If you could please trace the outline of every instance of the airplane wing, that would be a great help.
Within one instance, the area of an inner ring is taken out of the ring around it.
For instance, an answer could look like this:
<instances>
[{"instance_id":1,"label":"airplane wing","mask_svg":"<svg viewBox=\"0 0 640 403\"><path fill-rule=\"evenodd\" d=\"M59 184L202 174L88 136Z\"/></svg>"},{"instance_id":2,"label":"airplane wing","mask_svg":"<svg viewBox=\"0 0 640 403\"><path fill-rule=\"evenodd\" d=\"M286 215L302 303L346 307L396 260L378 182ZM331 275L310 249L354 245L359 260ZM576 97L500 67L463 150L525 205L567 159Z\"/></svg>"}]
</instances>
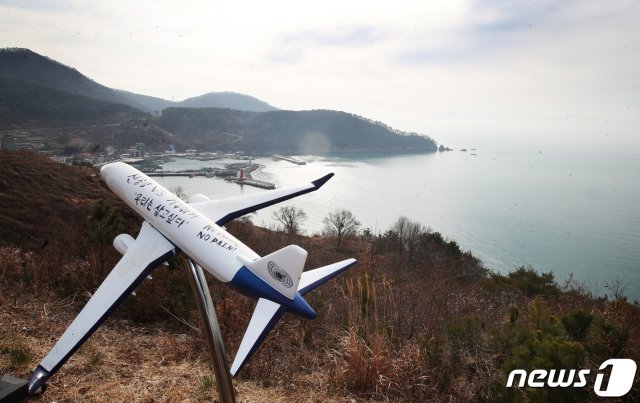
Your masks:
<instances>
[{"instance_id":1,"label":"airplane wing","mask_svg":"<svg viewBox=\"0 0 640 403\"><path fill-rule=\"evenodd\" d=\"M318 189L332 177L333 172L308 184L294 187L273 190L218 200L213 200L203 201L206 197L202 195L197 195L191 199L196 203L191 203L190 205L215 222L217 225L222 226L234 219L255 211Z\"/></svg>"},{"instance_id":2,"label":"airplane wing","mask_svg":"<svg viewBox=\"0 0 640 403\"><path fill-rule=\"evenodd\" d=\"M112 270L81 311L37 368L30 382L30 391L35 391L43 384L46 379L56 372L93 332L103 323L111 312L127 297L148 274L151 270L171 257L176 251L174 245L170 242L149 224L145 221L136 240L129 246L120 261Z\"/></svg>"}]
</instances>

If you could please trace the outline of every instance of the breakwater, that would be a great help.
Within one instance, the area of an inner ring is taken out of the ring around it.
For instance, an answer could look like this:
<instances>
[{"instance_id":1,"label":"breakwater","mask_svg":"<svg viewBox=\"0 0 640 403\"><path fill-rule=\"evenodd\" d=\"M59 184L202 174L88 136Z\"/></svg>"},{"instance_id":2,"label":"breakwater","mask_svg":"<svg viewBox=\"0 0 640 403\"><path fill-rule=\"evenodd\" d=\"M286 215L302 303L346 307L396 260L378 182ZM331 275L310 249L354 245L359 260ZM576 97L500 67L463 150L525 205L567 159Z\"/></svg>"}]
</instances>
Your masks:
<instances>
[{"instance_id":1,"label":"breakwater","mask_svg":"<svg viewBox=\"0 0 640 403\"><path fill-rule=\"evenodd\" d=\"M269 182L257 180L251 177L251 173L261 166L254 164L246 165L236 164L231 164L225 168L212 168L196 170L176 170L172 171L166 170L142 170L145 174L151 177L189 177L187 178L201 177L212 178L217 177L224 178L226 181L236 183L240 185L246 185L266 189L275 189L275 184ZM243 175L238 175L240 171Z\"/></svg>"},{"instance_id":2,"label":"breakwater","mask_svg":"<svg viewBox=\"0 0 640 403\"><path fill-rule=\"evenodd\" d=\"M283 160L299 165L306 165L306 162L298 159L294 157L284 155L277 154L273 155L274 158Z\"/></svg>"}]
</instances>

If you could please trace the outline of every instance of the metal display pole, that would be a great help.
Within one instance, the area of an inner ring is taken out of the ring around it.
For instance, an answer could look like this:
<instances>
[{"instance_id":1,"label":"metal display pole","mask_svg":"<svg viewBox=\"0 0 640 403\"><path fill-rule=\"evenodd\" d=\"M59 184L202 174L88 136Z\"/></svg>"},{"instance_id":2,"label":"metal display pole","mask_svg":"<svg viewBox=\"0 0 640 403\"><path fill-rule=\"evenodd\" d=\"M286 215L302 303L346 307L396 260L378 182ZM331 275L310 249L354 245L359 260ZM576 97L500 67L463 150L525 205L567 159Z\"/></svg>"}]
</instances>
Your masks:
<instances>
[{"instance_id":1,"label":"metal display pole","mask_svg":"<svg viewBox=\"0 0 640 403\"><path fill-rule=\"evenodd\" d=\"M209 348L211 355L219 393L220 400L224 403L235 403L235 395L231 375L227 361L222 336L212 300L202 268L185 255L185 260L190 280L197 304L203 320Z\"/></svg>"}]
</instances>

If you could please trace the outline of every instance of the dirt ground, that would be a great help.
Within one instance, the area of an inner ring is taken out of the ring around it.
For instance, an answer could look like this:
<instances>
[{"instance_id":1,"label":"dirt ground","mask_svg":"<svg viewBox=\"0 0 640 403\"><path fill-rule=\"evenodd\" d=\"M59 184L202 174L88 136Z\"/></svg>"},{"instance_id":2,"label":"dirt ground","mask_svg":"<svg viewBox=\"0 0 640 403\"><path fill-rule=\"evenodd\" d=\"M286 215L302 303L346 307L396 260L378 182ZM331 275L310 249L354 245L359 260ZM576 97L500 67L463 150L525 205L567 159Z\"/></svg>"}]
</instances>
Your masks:
<instances>
[{"instance_id":1,"label":"dirt ground","mask_svg":"<svg viewBox=\"0 0 640 403\"><path fill-rule=\"evenodd\" d=\"M169 330L161 325L146 326L134 325L126 319L110 318L103 325L69 360L47 383L47 388L43 394L29 400L38 401L217 401L217 391L214 375L204 337L199 331L191 330L184 333ZM0 299L0 372L27 379L33 369L48 352L66 326L74 318L70 306L74 304L71 298L54 303L43 303L7 301ZM237 401L248 402L279 401L351 401L349 394L341 395L327 389L322 374L312 374L300 379L277 381L275 386L265 386L250 380L234 379Z\"/></svg>"}]
</instances>

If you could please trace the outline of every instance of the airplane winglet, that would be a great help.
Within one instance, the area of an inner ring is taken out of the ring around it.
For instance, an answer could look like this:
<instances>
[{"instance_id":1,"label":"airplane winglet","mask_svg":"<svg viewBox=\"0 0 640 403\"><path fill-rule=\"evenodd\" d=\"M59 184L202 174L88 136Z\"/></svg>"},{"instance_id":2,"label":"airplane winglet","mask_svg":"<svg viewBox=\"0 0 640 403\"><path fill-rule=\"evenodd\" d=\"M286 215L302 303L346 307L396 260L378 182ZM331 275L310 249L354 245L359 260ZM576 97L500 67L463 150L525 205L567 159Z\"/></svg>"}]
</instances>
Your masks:
<instances>
[{"instance_id":1,"label":"airplane winglet","mask_svg":"<svg viewBox=\"0 0 640 403\"><path fill-rule=\"evenodd\" d=\"M301 195L317 190L327 182L334 174L330 173L320 178L302 185L286 188L281 188L224 199L218 200L206 200L205 196L194 197L191 206L206 216L217 224L221 226L234 219L244 215Z\"/></svg>"},{"instance_id":2,"label":"airplane winglet","mask_svg":"<svg viewBox=\"0 0 640 403\"><path fill-rule=\"evenodd\" d=\"M330 179L334 176L334 173L330 173L316 180L311 182L315 187L315 189L319 189L321 187Z\"/></svg>"}]
</instances>

